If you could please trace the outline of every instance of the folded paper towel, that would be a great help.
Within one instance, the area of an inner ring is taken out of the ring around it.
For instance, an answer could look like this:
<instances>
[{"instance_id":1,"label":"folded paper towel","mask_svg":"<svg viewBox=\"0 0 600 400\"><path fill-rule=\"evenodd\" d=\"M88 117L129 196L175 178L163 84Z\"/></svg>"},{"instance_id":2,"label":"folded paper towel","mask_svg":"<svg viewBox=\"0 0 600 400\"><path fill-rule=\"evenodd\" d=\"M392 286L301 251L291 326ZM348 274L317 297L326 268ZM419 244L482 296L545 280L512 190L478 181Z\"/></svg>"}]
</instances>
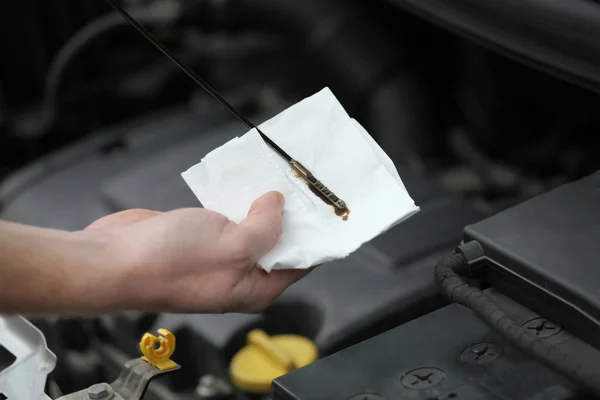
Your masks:
<instances>
[{"instance_id":1,"label":"folded paper towel","mask_svg":"<svg viewBox=\"0 0 600 400\"><path fill-rule=\"evenodd\" d=\"M392 161L357 121L351 119L330 90L326 88L299 102L268 121L260 125L261 130L295 159L299 161L346 203L350 212L346 220L337 215L332 207L311 192L305 182L297 177L287 162L271 149L254 129L207 154L198 164L181 174L184 179L205 208L221 213L238 224L245 218L253 201L269 191L280 191L285 198L283 234L278 244L259 261L259 266L268 272L274 269L303 269L347 256L365 243L416 213L419 209L409 195Z\"/></svg>"}]
</instances>

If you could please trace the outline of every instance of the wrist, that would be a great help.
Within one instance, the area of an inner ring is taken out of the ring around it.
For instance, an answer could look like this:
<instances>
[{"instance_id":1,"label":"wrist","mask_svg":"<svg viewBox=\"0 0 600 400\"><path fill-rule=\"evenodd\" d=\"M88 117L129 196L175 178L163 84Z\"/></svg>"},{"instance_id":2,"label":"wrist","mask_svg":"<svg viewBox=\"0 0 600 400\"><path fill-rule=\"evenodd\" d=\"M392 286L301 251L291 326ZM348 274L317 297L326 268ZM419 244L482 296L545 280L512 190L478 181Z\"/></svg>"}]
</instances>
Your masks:
<instances>
[{"instance_id":1,"label":"wrist","mask_svg":"<svg viewBox=\"0 0 600 400\"><path fill-rule=\"evenodd\" d=\"M134 306L130 302L132 285L136 278L137 268L122 243L116 236L94 231L77 231L69 234L68 259L65 263L66 274L69 278L65 284L66 299L63 308L72 309L76 312L109 312Z\"/></svg>"},{"instance_id":2,"label":"wrist","mask_svg":"<svg viewBox=\"0 0 600 400\"><path fill-rule=\"evenodd\" d=\"M96 231L85 231L71 232L30 226L0 221L0 312L17 313L50 313L55 312L79 314L103 312L126 308L131 306L128 290L138 271L133 267L127 252L115 237Z\"/></svg>"}]
</instances>

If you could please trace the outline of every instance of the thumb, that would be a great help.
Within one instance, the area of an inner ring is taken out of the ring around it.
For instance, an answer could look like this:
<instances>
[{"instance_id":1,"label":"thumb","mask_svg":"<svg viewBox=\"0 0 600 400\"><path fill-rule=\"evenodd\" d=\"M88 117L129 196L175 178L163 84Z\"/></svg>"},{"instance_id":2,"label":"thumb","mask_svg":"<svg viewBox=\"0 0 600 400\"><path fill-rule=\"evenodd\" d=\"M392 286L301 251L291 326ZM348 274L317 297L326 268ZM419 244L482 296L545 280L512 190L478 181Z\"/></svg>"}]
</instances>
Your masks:
<instances>
[{"instance_id":1,"label":"thumb","mask_svg":"<svg viewBox=\"0 0 600 400\"><path fill-rule=\"evenodd\" d=\"M278 192L269 192L262 196L253 203L248 214L247 218L238 225L235 230L236 239L247 245L253 261L257 261L272 248L273 248L280 238L283 230L283 220L282 216L285 200L282 194Z\"/></svg>"}]
</instances>

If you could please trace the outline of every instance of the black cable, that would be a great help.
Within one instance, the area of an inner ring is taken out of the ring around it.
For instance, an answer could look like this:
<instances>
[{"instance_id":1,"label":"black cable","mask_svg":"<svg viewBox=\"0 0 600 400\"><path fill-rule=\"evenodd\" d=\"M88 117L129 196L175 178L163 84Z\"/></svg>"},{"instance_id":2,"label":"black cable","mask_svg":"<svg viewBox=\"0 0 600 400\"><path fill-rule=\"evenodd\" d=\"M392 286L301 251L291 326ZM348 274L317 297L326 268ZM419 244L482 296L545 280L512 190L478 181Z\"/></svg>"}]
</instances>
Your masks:
<instances>
[{"instance_id":1,"label":"black cable","mask_svg":"<svg viewBox=\"0 0 600 400\"><path fill-rule=\"evenodd\" d=\"M131 25L137 30L166 56L187 74L192 79L229 111L248 127L249 129L253 129L256 126L246 118L243 114L230 104L211 86L189 67L178 59L174 54L159 41L130 15L122 8L116 5L110 0L105 1L112 7Z\"/></svg>"},{"instance_id":2,"label":"black cable","mask_svg":"<svg viewBox=\"0 0 600 400\"><path fill-rule=\"evenodd\" d=\"M292 161L292 157L289 155L267 136L254 124L238 110L228 102L211 86L188 66L177 58L174 54L140 24L122 8L116 5L110 0L105 1L112 7L128 22L156 47L182 70L193 80L215 99L225 108L250 129L256 129L264 141L275 151L287 161Z\"/></svg>"},{"instance_id":3,"label":"black cable","mask_svg":"<svg viewBox=\"0 0 600 400\"><path fill-rule=\"evenodd\" d=\"M566 353L556 346L540 340L518 324L505 312L480 290L469 285L460 275L466 275L470 266L463 253L459 250L439 261L435 269L435 282L443 294L451 301L462 305L472 310L477 316L511 344L532 358L540 362L584 388L596 396L600 396L600 371L594 366L587 365Z\"/></svg>"},{"instance_id":4,"label":"black cable","mask_svg":"<svg viewBox=\"0 0 600 400\"><path fill-rule=\"evenodd\" d=\"M57 119L60 106L60 98L59 93L63 80L68 68L87 46L95 40L119 27L125 26L127 22L114 13L110 13L100 17L86 25L69 38L57 53L52 62L45 80L43 104L44 109L41 117L44 119L44 126L48 129ZM154 10L139 9L134 11L134 15L140 20L146 23L155 24L162 24L171 22L179 16L179 13L167 13Z\"/></svg>"}]
</instances>

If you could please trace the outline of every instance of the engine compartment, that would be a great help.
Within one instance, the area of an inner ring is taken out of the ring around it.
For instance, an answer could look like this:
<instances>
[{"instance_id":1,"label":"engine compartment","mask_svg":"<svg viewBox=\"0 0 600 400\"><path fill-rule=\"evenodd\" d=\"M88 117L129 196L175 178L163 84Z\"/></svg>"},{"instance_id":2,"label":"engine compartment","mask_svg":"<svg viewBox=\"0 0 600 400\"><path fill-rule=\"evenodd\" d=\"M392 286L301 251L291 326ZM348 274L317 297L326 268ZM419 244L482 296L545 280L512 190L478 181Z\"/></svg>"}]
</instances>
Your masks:
<instances>
[{"instance_id":1,"label":"engine compartment","mask_svg":"<svg viewBox=\"0 0 600 400\"><path fill-rule=\"evenodd\" d=\"M496 398L525 399L597 399L598 391L595 363L599 354L595 333L598 329L595 272L598 266L597 246L585 240L596 236L598 215L596 208L600 175L596 173L533 198L466 227L463 241L456 249L440 259L435 267L435 280L440 291L453 303L275 380L272 392L275 400L367 397L371 398L464 399Z\"/></svg>"},{"instance_id":2,"label":"engine compartment","mask_svg":"<svg viewBox=\"0 0 600 400\"><path fill-rule=\"evenodd\" d=\"M310 366L277 379L274 383L273 398L279 400L299 400L332 398L381 399L405 398L446 400L455 399L572 399L579 400L595 398L580 391L578 387L544 365L535 361L510 345L468 310L461 306L452 304L359 344L345 351L319 361ZM598 350L570 334L560 326L547 324L555 330L544 331L540 334L545 340L581 359L594 360L598 355ZM536 328L546 319L490 288L485 294L491 298L521 324ZM305 383L312 382L312 387Z\"/></svg>"},{"instance_id":3,"label":"engine compartment","mask_svg":"<svg viewBox=\"0 0 600 400\"><path fill-rule=\"evenodd\" d=\"M139 339L145 333L167 328L177 336L177 349L173 357L182 370L151 382L144 400L252 399L295 400L346 398L376 400L387 398L452 399L584 399L571 383L507 345L472 314L442 297L432 277L435 263L461 243L464 228L530 198L586 176L599 168L594 134L600 125L600 95L504 57L468 40L453 35L394 6L403 2L242 0L182 2L123 1L238 107L260 123L320 87L330 86L350 113L356 116L395 163L408 190L422 212L370 242L348 258L324 265L287 290L264 314L163 314L132 312L88 318L43 317L29 319L41 330L58 361L45 390L52 399L116 379L124 364L139 355ZM29 224L74 231L107 214L136 207L162 211L199 205L179 174L213 149L245 131L140 38L110 17L107 8L62 3L62 11L32 0L25 7L0 6L1 14L14 25L27 16L48 26L21 25L22 36L0 43L21 48L36 42L25 55L30 68L21 70L13 60L2 61L0 86L0 218ZM322 360L276 380L271 394L254 395L233 386L229 374L230 361L254 328L271 335L298 334L315 342ZM484 368L477 362L463 363L452 355L478 343L493 343L504 356ZM442 370L445 376L428 390L408 386L396 375L432 365ZM522 323L543 317L497 289L485 291ZM593 358L597 350L557 325L560 333L551 340L574 353ZM58 35L59 15L73 19ZM11 363L0 351L0 371ZM58 34L43 38L50 43L40 43L44 29ZM488 391L472 383L480 379Z\"/></svg>"},{"instance_id":4,"label":"engine compartment","mask_svg":"<svg viewBox=\"0 0 600 400\"><path fill-rule=\"evenodd\" d=\"M180 348L189 349L177 359L182 368L178 381L171 386L175 394L182 395L187 391L192 394L204 374L226 377L230 359L245 343L245 336L251 329L260 328L271 334L295 333L313 339L322 355L330 354L396 325L440 307L445 302L439 295L431 278L431 266L440 255L450 250L460 238L461 227L481 219L482 213L432 183L423 180L407 171L401 170L403 181L413 197L420 204L421 212L406 222L385 233L346 259L328 263L291 287L263 315L214 315L132 314L103 317L99 319L91 337L79 327L79 340L67 332L56 347L67 347L74 341L104 340L129 357L137 355L137 342L143 333L167 326L177 337ZM243 131L237 124L217 123L197 134L198 127L207 124L207 120L180 109L167 116L154 116L144 123L137 123L134 128L101 135L103 139L92 144L88 140L57 154L44 166L44 177L19 194L5 211L4 218L71 230L80 229L82 222L112 212L139 207L160 210L197 206L197 201L182 179L173 179L182 169L196 161L199 154L204 154ZM83 379L72 379L78 368L60 364L65 358L60 356L56 374L71 382L87 382ZM122 142L130 144L107 155L103 150L118 136ZM45 198L46 209L35 206L36 214L30 212L32 203L39 204L40 195ZM32 166L31 172L22 171L23 176L31 178L37 168ZM164 140L163 131L169 131L168 145ZM74 352L92 351L86 346Z\"/></svg>"}]
</instances>

